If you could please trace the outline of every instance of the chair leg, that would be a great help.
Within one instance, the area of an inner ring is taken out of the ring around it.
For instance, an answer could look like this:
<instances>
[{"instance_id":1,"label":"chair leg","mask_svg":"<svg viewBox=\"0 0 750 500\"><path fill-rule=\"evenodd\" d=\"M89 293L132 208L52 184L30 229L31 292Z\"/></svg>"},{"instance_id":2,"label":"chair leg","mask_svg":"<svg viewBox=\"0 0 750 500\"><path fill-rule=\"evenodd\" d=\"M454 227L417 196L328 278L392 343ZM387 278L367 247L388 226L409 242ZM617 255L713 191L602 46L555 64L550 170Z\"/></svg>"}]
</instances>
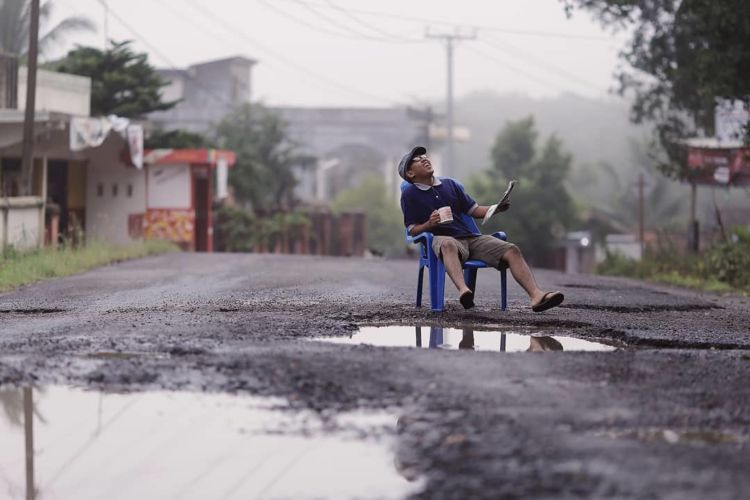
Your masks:
<instances>
[{"instance_id":1,"label":"chair leg","mask_svg":"<svg viewBox=\"0 0 750 500\"><path fill-rule=\"evenodd\" d=\"M431 303L431 309L434 311L443 311L444 309L445 270L443 263L438 260L434 263L429 268Z\"/></svg>"},{"instance_id":2,"label":"chair leg","mask_svg":"<svg viewBox=\"0 0 750 500\"><path fill-rule=\"evenodd\" d=\"M468 288L472 290L472 292L476 292L477 268L469 268L464 270L464 279Z\"/></svg>"},{"instance_id":3,"label":"chair leg","mask_svg":"<svg viewBox=\"0 0 750 500\"><path fill-rule=\"evenodd\" d=\"M424 266L420 266L418 273L417 293L416 300L416 306L417 308L421 307L422 296L423 292L423 284Z\"/></svg>"},{"instance_id":4,"label":"chair leg","mask_svg":"<svg viewBox=\"0 0 750 500\"><path fill-rule=\"evenodd\" d=\"M500 290L501 298L501 310L505 311L507 308L507 270L502 268L501 273L501 292Z\"/></svg>"}]
</instances>

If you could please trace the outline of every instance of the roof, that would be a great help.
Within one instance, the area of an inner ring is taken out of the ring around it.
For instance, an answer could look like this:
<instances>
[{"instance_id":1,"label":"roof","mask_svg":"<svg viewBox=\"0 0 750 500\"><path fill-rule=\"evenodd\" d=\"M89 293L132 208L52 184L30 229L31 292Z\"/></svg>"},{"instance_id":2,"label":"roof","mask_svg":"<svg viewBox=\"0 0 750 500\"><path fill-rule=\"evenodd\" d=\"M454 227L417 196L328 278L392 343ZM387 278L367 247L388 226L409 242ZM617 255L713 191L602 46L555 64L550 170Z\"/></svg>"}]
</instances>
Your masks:
<instances>
[{"instance_id":1,"label":"roof","mask_svg":"<svg viewBox=\"0 0 750 500\"><path fill-rule=\"evenodd\" d=\"M746 147L744 142L739 140L723 141L713 137L696 137L694 138L689 138L682 141L688 147L708 149L736 149Z\"/></svg>"},{"instance_id":2,"label":"roof","mask_svg":"<svg viewBox=\"0 0 750 500\"><path fill-rule=\"evenodd\" d=\"M233 166L236 161L236 154L232 151L203 148L201 149L155 149L145 150L144 155L144 164L152 165L165 164L193 164L208 165L212 167L216 166L219 160L225 160L228 166Z\"/></svg>"}]
</instances>

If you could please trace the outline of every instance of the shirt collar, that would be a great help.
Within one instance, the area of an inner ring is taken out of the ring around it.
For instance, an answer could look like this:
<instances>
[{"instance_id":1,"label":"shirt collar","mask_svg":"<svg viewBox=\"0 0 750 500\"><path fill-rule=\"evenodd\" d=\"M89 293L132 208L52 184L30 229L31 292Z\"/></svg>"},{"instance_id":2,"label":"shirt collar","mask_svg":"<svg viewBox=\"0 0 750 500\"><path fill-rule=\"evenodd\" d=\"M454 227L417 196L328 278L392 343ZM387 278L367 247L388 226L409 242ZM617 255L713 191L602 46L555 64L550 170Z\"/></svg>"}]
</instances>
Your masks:
<instances>
[{"instance_id":1,"label":"shirt collar","mask_svg":"<svg viewBox=\"0 0 750 500\"><path fill-rule=\"evenodd\" d=\"M425 191L430 189L435 186L438 186L442 184L441 180L437 177L433 177L433 183L434 184L430 185L419 183L414 183L415 186L421 190Z\"/></svg>"}]
</instances>

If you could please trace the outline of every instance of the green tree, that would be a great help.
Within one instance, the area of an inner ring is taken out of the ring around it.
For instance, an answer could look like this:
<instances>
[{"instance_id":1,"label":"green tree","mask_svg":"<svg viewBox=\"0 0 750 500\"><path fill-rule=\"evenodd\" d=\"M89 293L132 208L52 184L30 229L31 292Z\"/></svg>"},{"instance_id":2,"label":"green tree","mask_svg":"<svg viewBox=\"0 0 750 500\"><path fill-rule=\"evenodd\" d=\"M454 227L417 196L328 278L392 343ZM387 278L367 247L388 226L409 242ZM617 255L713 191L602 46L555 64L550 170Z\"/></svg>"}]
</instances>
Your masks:
<instances>
[{"instance_id":1,"label":"green tree","mask_svg":"<svg viewBox=\"0 0 750 500\"><path fill-rule=\"evenodd\" d=\"M91 115L106 115L113 114L124 117L139 118L150 112L168 110L180 101L163 102L161 98L161 89L169 84L156 73L153 66L149 63L147 54L134 52L130 47L131 41L117 42L111 41L111 47L103 51L93 47L79 47L71 51L61 60L51 65L56 71L86 76L92 78Z\"/></svg>"},{"instance_id":2,"label":"green tree","mask_svg":"<svg viewBox=\"0 0 750 500\"><path fill-rule=\"evenodd\" d=\"M539 151L537 146L538 138L533 117L514 122L509 122L498 135L491 152L492 165L487 171L472 179L469 190L481 205L495 203L506 187L509 180L516 179L518 183L511 197L511 209L492 218L485 232L502 230L508 233L511 240L519 244L526 256L533 262L538 262L577 221L574 203L565 186L565 181L570 171L572 156L563 149L562 142L554 136L549 137Z\"/></svg>"},{"instance_id":3,"label":"green tree","mask_svg":"<svg viewBox=\"0 0 750 500\"><path fill-rule=\"evenodd\" d=\"M234 188L237 199L251 204L256 211L265 212L291 207L295 205L294 190L297 182L294 172L294 167L308 165L311 160L297 153L294 145L287 135L286 126L279 116L258 104L246 104L225 118L217 127L217 144L222 148L236 151L237 159L235 166L230 170L229 181Z\"/></svg>"},{"instance_id":4,"label":"green tree","mask_svg":"<svg viewBox=\"0 0 750 500\"><path fill-rule=\"evenodd\" d=\"M401 211L395 202L388 196L387 187L381 178L373 175L366 176L359 186L342 191L333 201L332 208L335 213L351 211L360 211L365 213L367 217L368 248L374 253L381 255L403 247L405 235Z\"/></svg>"},{"instance_id":5,"label":"green tree","mask_svg":"<svg viewBox=\"0 0 750 500\"><path fill-rule=\"evenodd\" d=\"M146 138L144 142L144 147L149 149L164 148L174 148L178 149L191 148L204 148L213 147L213 142L206 136L180 129L167 131L160 129L154 129Z\"/></svg>"},{"instance_id":6,"label":"green tree","mask_svg":"<svg viewBox=\"0 0 750 500\"><path fill-rule=\"evenodd\" d=\"M631 39L621 56L625 64L616 74L621 95L631 90L636 95L631 111L633 120L638 123L649 121L654 122L657 136L668 156L660 164L661 171L671 177L683 175L684 153L678 144L678 140L700 132L712 134L714 130L714 108L717 98L741 100L749 105L750 53L747 48L750 37L750 2L743 0L562 0L569 15L578 7L593 13L604 25L615 29L628 28L633 30Z\"/></svg>"},{"instance_id":7,"label":"green tree","mask_svg":"<svg viewBox=\"0 0 750 500\"><path fill-rule=\"evenodd\" d=\"M27 0L0 0L0 52L24 56L28 49L29 36L30 6L31 2ZM73 16L64 19L49 29L45 29L53 9L53 4L50 0L41 4L39 13L42 30L39 41L39 51L42 55L46 48L67 34L78 31L95 31L94 25L88 18L80 16Z\"/></svg>"}]
</instances>

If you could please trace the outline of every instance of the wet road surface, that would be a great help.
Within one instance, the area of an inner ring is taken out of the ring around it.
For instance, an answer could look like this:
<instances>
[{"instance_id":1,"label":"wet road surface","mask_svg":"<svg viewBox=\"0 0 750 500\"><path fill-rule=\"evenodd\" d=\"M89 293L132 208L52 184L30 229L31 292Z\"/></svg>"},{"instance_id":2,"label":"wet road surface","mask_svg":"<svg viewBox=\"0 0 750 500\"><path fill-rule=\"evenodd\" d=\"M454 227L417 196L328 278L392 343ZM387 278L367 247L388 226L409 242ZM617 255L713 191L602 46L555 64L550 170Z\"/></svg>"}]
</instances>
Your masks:
<instances>
[{"instance_id":1,"label":"wet road surface","mask_svg":"<svg viewBox=\"0 0 750 500\"><path fill-rule=\"evenodd\" d=\"M68 278L38 284L0 295L0 389L74 385L107 392L164 390L283 398L291 409L327 415L362 410L396 413L394 462L401 477L423 481L416 498L546 498L550 497L623 498L742 498L750 488L750 383L750 299L706 294L623 279L566 275L545 271L535 272L541 287L565 292L564 306L539 314L532 313L523 292L513 283L509 288L509 311L498 311L497 276L490 270L480 271L475 310L463 311L452 288L447 290L447 312L439 314L413 308L416 279L416 262L262 255L176 254L123 263ZM312 338L352 336L361 327L392 326L499 331L574 338L616 346L613 351L528 353L415 348L312 342Z\"/></svg>"}]
</instances>

